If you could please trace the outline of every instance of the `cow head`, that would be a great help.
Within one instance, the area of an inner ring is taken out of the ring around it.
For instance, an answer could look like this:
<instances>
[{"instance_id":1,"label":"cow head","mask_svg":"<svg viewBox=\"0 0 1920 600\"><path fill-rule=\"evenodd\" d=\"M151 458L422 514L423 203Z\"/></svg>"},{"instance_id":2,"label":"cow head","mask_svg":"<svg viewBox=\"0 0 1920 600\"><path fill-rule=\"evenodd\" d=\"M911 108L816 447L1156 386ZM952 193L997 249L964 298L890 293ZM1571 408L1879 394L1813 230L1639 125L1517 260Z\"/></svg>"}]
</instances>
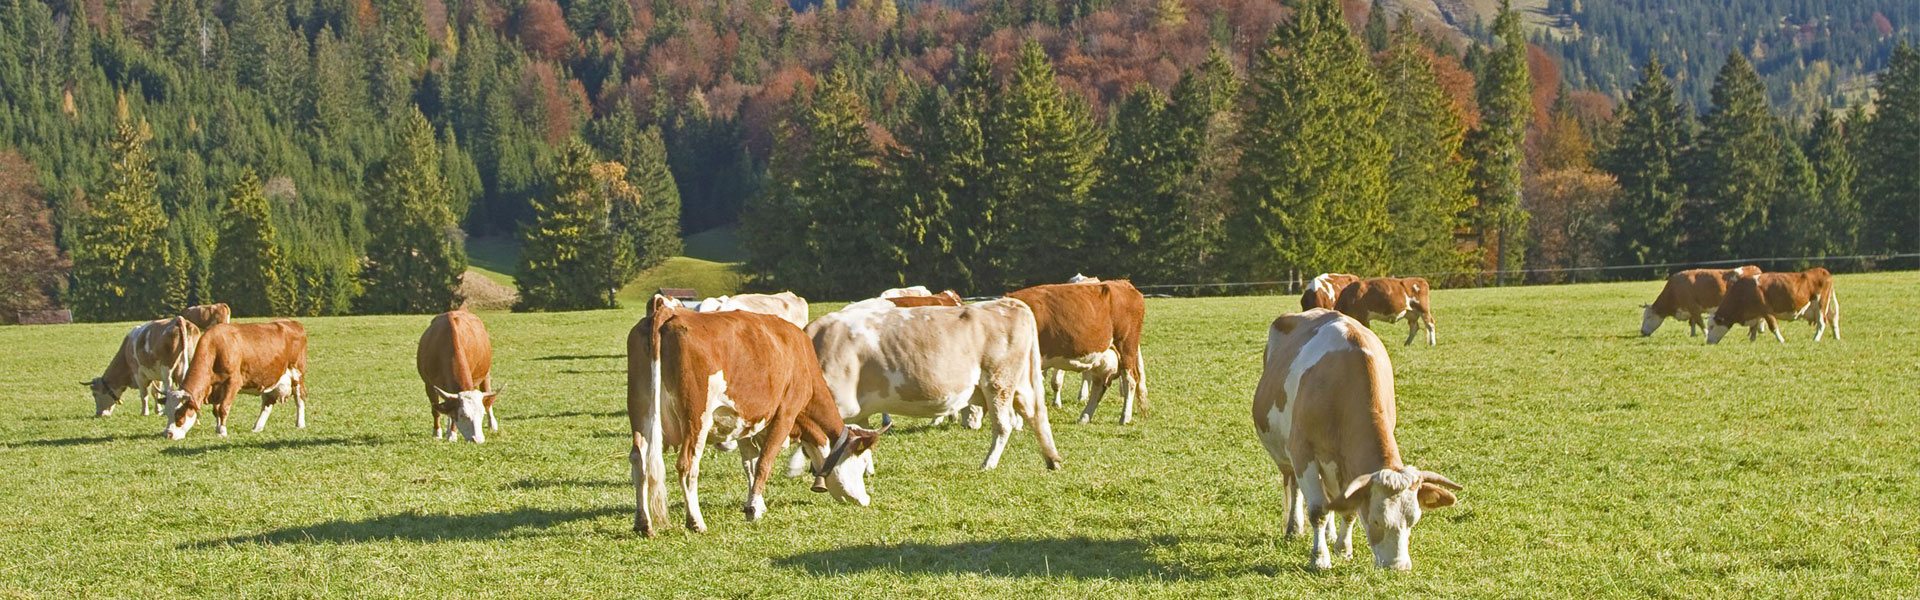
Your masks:
<instances>
[{"instance_id":1,"label":"cow head","mask_svg":"<svg viewBox=\"0 0 1920 600\"><path fill-rule=\"evenodd\" d=\"M186 390L170 390L165 393L163 404L163 414L168 415L167 425L163 431L163 437L172 440L183 439L195 424L200 404Z\"/></svg>"},{"instance_id":2,"label":"cow head","mask_svg":"<svg viewBox=\"0 0 1920 600\"><path fill-rule=\"evenodd\" d=\"M102 417L109 416L114 408L119 404L121 395L125 388L117 390L108 383L104 377L98 377L89 381L84 381L80 384L89 387L96 405L96 417Z\"/></svg>"},{"instance_id":3,"label":"cow head","mask_svg":"<svg viewBox=\"0 0 1920 600\"><path fill-rule=\"evenodd\" d=\"M813 490L817 492L830 492L837 500L853 502L863 506L870 505L870 498L865 487L864 477L872 459L870 451L881 435L891 429L890 418L883 417L883 426L876 431L855 425L846 425L816 469Z\"/></svg>"},{"instance_id":4,"label":"cow head","mask_svg":"<svg viewBox=\"0 0 1920 600\"><path fill-rule=\"evenodd\" d=\"M1644 337L1650 336L1661 326L1665 319L1657 313L1650 304L1643 304L1643 318L1641 328L1641 335Z\"/></svg>"},{"instance_id":5,"label":"cow head","mask_svg":"<svg viewBox=\"0 0 1920 600\"><path fill-rule=\"evenodd\" d=\"M1412 568L1409 544L1411 531L1422 515L1422 511L1453 505L1456 499L1451 491L1463 488L1442 475L1405 466L1399 470L1386 469L1354 478L1345 488L1345 497L1358 502L1377 567L1404 571Z\"/></svg>"},{"instance_id":6,"label":"cow head","mask_svg":"<svg viewBox=\"0 0 1920 600\"><path fill-rule=\"evenodd\" d=\"M1730 331L1733 326L1740 324L1722 312L1716 312L1708 326L1706 344L1716 344ZM1756 327L1760 326L1761 319L1755 319L1746 323L1750 327Z\"/></svg>"},{"instance_id":7,"label":"cow head","mask_svg":"<svg viewBox=\"0 0 1920 600\"><path fill-rule=\"evenodd\" d=\"M477 443L485 443L485 434L482 424L487 408L497 395L498 391L465 390L456 394L445 391L436 386L434 390L440 399L437 412L447 414L452 418L454 427L464 439Z\"/></svg>"}]
</instances>

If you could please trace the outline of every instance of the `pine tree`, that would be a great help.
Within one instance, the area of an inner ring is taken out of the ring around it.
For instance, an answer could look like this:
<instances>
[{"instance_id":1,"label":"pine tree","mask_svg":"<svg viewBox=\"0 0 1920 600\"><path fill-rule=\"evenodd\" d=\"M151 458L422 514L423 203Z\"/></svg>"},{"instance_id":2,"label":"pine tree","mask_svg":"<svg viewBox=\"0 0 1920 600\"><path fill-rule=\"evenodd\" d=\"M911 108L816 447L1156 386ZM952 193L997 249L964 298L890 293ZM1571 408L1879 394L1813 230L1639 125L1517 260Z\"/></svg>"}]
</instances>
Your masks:
<instances>
[{"instance_id":1,"label":"pine tree","mask_svg":"<svg viewBox=\"0 0 1920 600\"><path fill-rule=\"evenodd\" d=\"M906 215L896 206L886 206L880 199L881 174L878 153L867 130L867 107L845 71L836 71L825 77L810 103L798 114L806 142L798 151L800 169L789 178L775 181L774 185L787 187L803 211L806 229L803 238L807 255L819 263L821 277L815 282L790 279L782 284L811 295L836 298L859 297L872 289L902 285L899 272L906 259L906 250L896 242Z\"/></svg>"},{"instance_id":2,"label":"pine tree","mask_svg":"<svg viewBox=\"0 0 1920 600\"><path fill-rule=\"evenodd\" d=\"M1471 257L1456 249L1453 234L1458 217L1472 205L1467 176L1469 167L1461 153L1466 130L1464 121L1440 86L1427 49L1414 32L1410 15L1404 12L1380 71L1387 102L1378 127L1391 152L1387 178L1387 212L1393 228L1387 243L1387 255L1393 259L1392 269L1404 273L1428 273L1451 272L1472 267Z\"/></svg>"},{"instance_id":3,"label":"pine tree","mask_svg":"<svg viewBox=\"0 0 1920 600\"><path fill-rule=\"evenodd\" d=\"M216 247L219 260L213 261L212 289L214 297L230 305L235 316L272 316L289 314L291 310L285 278L286 266L278 246L278 239L268 202L258 177L251 169L247 169L232 189L221 215Z\"/></svg>"},{"instance_id":4,"label":"pine tree","mask_svg":"<svg viewBox=\"0 0 1920 600\"><path fill-rule=\"evenodd\" d=\"M563 146L553 171L549 193L536 197L533 206L534 220L520 230L523 245L518 283L522 294L516 310L549 311L612 308L617 287L622 284L617 239L610 226L610 199L596 189L593 150L577 139Z\"/></svg>"},{"instance_id":5,"label":"pine tree","mask_svg":"<svg viewBox=\"0 0 1920 600\"><path fill-rule=\"evenodd\" d=\"M1527 216L1520 203L1523 184L1522 164L1524 159L1522 145L1531 113L1531 86L1526 57L1526 42L1519 13L1512 9L1508 0L1503 0L1492 30L1499 45L1487 54L1478 87L1482 124L1468 140L1469 153L1473 160L1471 179L1478 206L1472 213L1475 227L1480 233L1481 247L1497 252L1497 267L1503 280L1505 271L1522 268Z\"/></svg>"},{"instance_id":6,"label":"pine tree","mask_svg":"<svg viewBox=\"0 0 1920 600\"><path fill-rule=\"evenodd\" d=\"M157 180L145 144L152 134L144 119L136 123L122 117L112 144L113 160L110 183L90 215L82 220L71 246L75 280L71 289L71 305L78 319L93 321L118 321L154 319L182 307L184 288L175 289L176 262L164 234L168 221L156 196Z\"/></svg>"},{"instance_id":7,"label":"pine tree","mask_svg":"<svg viewBox=\"0 0 1920 600\"><path fill-rule=\"evenodd\" d=\"M899 242L907 251L902 279L937 289L975 290L973 257L968 252L978 240L967 228L972 214L963 207L980 205L984 195L981 120L965 99L937 86L922 91L911 116L895 133L900 143L887 156L889 187L908 219L901 229Z\"/></svg>"},{"instance_id":8,"label":"pine tree","mask_svg":"<svg viewBox=\"0 0 1920 600\"><path fill-rule=\"evenodd\" d=\"M433 130L423 115L414 109L396 132L388 156L369 170L366 259L361 277L366 290L360 299L360 311L376 313L436 313L460 306L459 283L466 266L461 233L453 216L450 196Z\"/></svg>"},{"instance_id":9,"label":"pine tree","mask_svg":"<svg viewBox=\"0 0 1920 600\"><path fill-rule=\"evenodd\" d=\"M1005 286L1064 280L1077 271L1077 262L1085 255L1080 251L1089 232L1077 215L1095 178L1094 160L1104 143L1090 120L1087 107L1061 89L1050 61L1038 42L1028 41L1022 49L1006 90L998 96L990 126L986 151L997 200L1002 207L1020 207L1021 216L1011 220L1005 250L1010 269L1005 280L995 283Z\"/></svg>"},{"instance_id":10,"label":"pine tree","mask_svg":"<svg viewBox=\"0 0 1920 600\"><path fill-rule=\"evenodd\" d=\"M1768 202L1780 180L1781 141L1777 133L1778 125L1768 105L1766 91L1756 72L1742 54L1734 51L1720 71L1711 90L1713 106L1703 121L1700 137L1687 159L1690 199L1682 215L1684 229L1689 232L1687 258L1695 261L1764 256L1773 248L1768 238Z\"/></svg>"},{"instance_id":11,"label":"pine tree","mask_svg":"<svg viewBox=\"0 0 1920 600\"><path fill-rule=\"evenodd\" d=\"M1826 239L1825 227L1814 223L1827 217L1821 203L1819 183L1813 167L1797 144L1784 143L1779 146L1780 152L1776 165L1777 179L1767 198L1770 219L1766 250L1773 256L1790 257L1818 256L1825 253ZM1804 264L1794 268L1805 268Z\"/></svg>"},{"instance_id":12,"label":"pine tree","mask_svg":"<svg viewBox=\"0 0 1920 600\"><path fill-rule=\"evenodd\" d=\"M1680 261L1684 258L1682 247L1686 235L1680 220L1686 192L1680 176L1683 129L1686 125L1686 117L1658 58L1654 57L1644 66L1642 80L1632 91L1624 108L1617 142L1599 165L1619 182L1622 194L1613 211L1618 230L1611 250L1612 262L1622 265L1657 264Z\"/></svg>"},{"instance_id":13,"label":"pine tree","mask_svg":"<svg viewBox=\"0 0 1920 600\"><path fill-rule=\"evenodd\" d=\"M1798 224L1817 227L1821 232L1820 243L1810 246L1810 255L1843 255L1859 253L1862 224L1862 209L1854 191L1859 167L1847 140L1857 123L1842 124L1834 110L1828 109L1818 113L1806 143L1805 155L1811 165L1819 187L1818 216Z\"/></svg>"},{"instance_id":14,"label":"pine tree","mask_svg":"<svg viewBox=\"0 0 1920 600\"><path fill-rule=\"evenodd\" d=\"M1240 124L1238 108L1242 85L1224 51L1215 46L1204 63L1184 75L1171 92L1171 101L1162 122L1169 145L1165 158L1178 178L1176 195L1184 200L1179 212L1178 234L1165 258L1140 276L1150 281L1215 281L1221 276L1224 235L1223 227L1229 206L1230 186L1239 157L1236 141Z\"/></svg>"},{"instance_id":15,"label":"pine tree","mask_svg":"<svg viewBox=\"0 0 1920 600\"><path fill-rule=\"evenodd\" d=\"M1084 270L1105 277L1139 277L1150 271L1166 273L1157 263L1172 258L1167 252L1178 239L1178 228L1181 223L1181 198L1177 195L1179 178L1167 156L1165 101L1149 86L1142 85L1129 94L1115 109L1108 143L1099 162L1100 177L1091 190L1086 210L1082 212L1090 232L1083 250Z\"/></svg>"},{"instance_id":16,"label":"pine tree","mask_svg":"<svg viewBox=\"0 0 1920 600\"><path fill-rule=\"evenodd\" d=\"M1297 4L1294 19L1278 27L1253 67L1247 112L1241 136L1239 173L1232 185L1233 216L1228 222L1228 246L1234 248L1241 276L1265 279L1301 277L1328 270L1371 273L1384 271L1382 240L1388 228L1386 209L1388 149L1376 126L1386 101L1362 43L1347 27L1335 0L1303 0Z\"/></svg>"},{"instance_id":17,"label":"pine tree","mask_svg":"<svg viewBox=\"0 0 1920 600\"><path fill-rule=\"evenodd\" d=\"M1867 226L1863 234L1866 249L1874 252L1897 253L1920 252L1920 166L1920 114L1920 50L1903 42L1893 53L1886 68L1877 78L1875 110L1863 133L1861 161L1861 198Z\"/></svg>"},{"instance_id":18,"label":"pine tree","mask_svg":"<svg viewBox=\"0 0 1920 600\"><path fill-rule=\"evenodd\" d=\"M615 203L615 230L624 239L623 246L631 250L634 269L641 270L651 268L680 253L682 249L680 234L680 199L677 187L668 166L664 141L657 127L640 127L634 110L623 100L606 116L596 121L589 128L593 143L606 156L622 165L626 180L636 194L634 203Z\"/></svg>"},{"instance_id":19,"label":"pine tree","mask_svg":"<svg viewBox=\"0 0 1920 600\"><path fill-rule=\"evenodd\" d=\"M1012 219L1002 208L987 144L992 106L997 102L998 91L991 73L991 58L984 53L962 54L953 85L953 103L943 114L938 128L942 141L937 150L935 168L940 170L951 215L944 226L951 230L948 243L957 269L952 274L951 285L940 284L953 289L978 291L996 289L1006 278L1008 258L1002 250L1010 231Z\"/></svg>"}]
</instances>

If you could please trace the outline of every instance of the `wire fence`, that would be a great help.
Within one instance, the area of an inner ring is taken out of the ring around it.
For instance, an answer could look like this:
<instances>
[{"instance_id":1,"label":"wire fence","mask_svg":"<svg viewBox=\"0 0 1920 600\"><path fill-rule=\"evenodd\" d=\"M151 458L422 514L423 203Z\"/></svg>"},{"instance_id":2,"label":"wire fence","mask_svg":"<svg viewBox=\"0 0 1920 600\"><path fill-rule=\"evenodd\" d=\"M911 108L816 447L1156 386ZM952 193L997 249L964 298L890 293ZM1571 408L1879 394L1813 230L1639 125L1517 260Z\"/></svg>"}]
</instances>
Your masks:
<instances>
[{"instance_id":1,"label":"wire fence","mask_svg":"<svg viewBox=\"0 0 1920 600\"><path fill-rule=\"evenodd\" d=\"M1770 257L1628 265L1501 270L1455 271L1396 275L1400 277L1423 277L1435 282L1436 287L1480 287L1510 285L1532 285L1612 280L1657 279L1664 273L1683 269L1745 265L1757 265L1768 271L1779 270L1774 267L1784 264L1798 270L1798 265L1819 266L1842 272L1912 269L1920 265L1920 253L1795 257ZM1242 295L1264 293L1299 294L1317 273L1303 278L1269 281L1161 284L1136 285L1144 294L1169 296Z\"/></svg>"}]
</instances>

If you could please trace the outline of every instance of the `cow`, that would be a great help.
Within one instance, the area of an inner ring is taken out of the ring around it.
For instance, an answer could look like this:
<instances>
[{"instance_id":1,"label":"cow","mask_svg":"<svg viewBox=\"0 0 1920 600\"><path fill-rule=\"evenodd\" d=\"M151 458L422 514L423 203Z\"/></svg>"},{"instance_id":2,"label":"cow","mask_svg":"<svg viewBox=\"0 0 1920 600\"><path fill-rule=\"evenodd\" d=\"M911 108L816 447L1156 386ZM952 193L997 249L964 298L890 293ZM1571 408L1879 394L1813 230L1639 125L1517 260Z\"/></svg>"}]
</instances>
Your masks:
<instances>
[{"instance_id":1,"label":"cow","mask_svg":"<svg viewBox=\"0 0 1920 600\"><path fill-rule=\"evenodd\" d=\"M1316 308L1337 309L1337 302L1340 292L1352 283L1361 279L1354 275L1339 273L1322 273L1314 278L1309 284L1301 298L1301 310L1304 311Z\"/></svg>"},{"instance_id":2,"label":"cow","mask_svg":"<svg viewBox=\"0 0 1920 600\"><path fill-rule=\"evenodd\" d=\"M143 323L134 327L125 335L119 348L102 375L81 384L89 387L96 405L96 417L106 417L120 403L122 393L129 389L136 389L142 404L142 415L153 414L163 406L165 393L178 387L185 378L194 350L202 332L192 321L182 317L172 317Z\"/></svg>"},{"instance_id":3,"label":"cow","mask_svg":"<svg viewBox=\"0 0 1920 600\"><path fill-rule=\"evenodd\" d=\"M1278 317L1269 327L1263 369L1253 397L1251 417L1258 437L1283 476L1287 499L1285 536L1292 538L1312 526L1311 567L1329 570L1333 550L1350 559L1352 526L1356 519L1363 521L1376 566L1396 570L1410 570L1409 538L1423 511L1452 505L1462 487L1444 476L1403 464L1394 434L1396 419L1392 366L1381 342L1364 324L1332 310L1314 309Z\"/></svg>"},{"instance_id":4,"label":"cow","mask_svg":"<svg viewBox=\"0 0 1920 600\"><path fill-rule=\"evenodd\" d=\"M1100 282L1041 285L1012 292L1007 295L1030 305L1037 321L1041 349L1047 367L1080 372L1092 390L1079 422L1089 422L1106 390L1117 380L1124 382L1124 402L1119 422L1126 424L1132 421L1136 399L1142 412L1148 409L1147 392L1140 350L1145 308L1143 295L1128 280L1109 280Z\"/></svg>"},{"instance_id":5,"label":"cow","mask_svg":"<svg viewBox=\"0 0 1920 600\"><path fill-rule=\"evenodd\" d=\"M938 294L919 296L897 296L884 298L898 308L908 308L926 306L960 306L963 302L960 296L952 290L946 290Z\"/></svg>"},{"instance_id":6,"label":"cow","mask_svg":"<svg viewBox=\"0 0 1920 600\"><path fill-rule=\"evenodd\" d=\"M455 310L435 316L419 340L416 355L416 370L424 384L433 422L434 439L442 438L441 416L446 415L445 440L454 440L455 432L468 441L484 443L487 435L480 425L484 416L487 428L498 432L494 406L499 390L491 378L492 350L488 331L480 318L464 310Z\"/></svg>"},{"instance_id":7,"label":"cow","mask_svg":"<svg viewBox=\"0 0 1920 600\"><path fill-rule=\"evenodd\" d=\"M231 309L227 304L223 303L190 306L183 310L180 315L193 323L203 331L217 324L231 322Z\"/></svg>"},{"instance_id":8,"label":"cow","mask_svg":"<svg viewBox=\"0 0 1920 600\"><path fill-rule=\"evenodd\" d=\"M748 521L758 520L766 511L763 493L778 453L790 440L797 441L816 474L812 490L865 506L870 503L864 480L871 449L888 427L872 430L845 423L821 374L821 366L805 333L778 317L746 311L703 313L677 309L673 300L657 295L651 300L649 313L629 332L627 408L632 437L629 457L636 495L635 530L650 538L666 517L664 451L668 445L680 447L678 465L687 511L687 527L694 532L706 531L697 491L701 451L709 441L738 441L748 481L748 499L743 510Z\"/></svg>"},{"instance_id":9,"label":"cow","mask_svg":"<svg viewBox=\"0 0 1920 600\"><path fill-rule=\"evenodd\" d=\"M1753 342L1762 328L1771 331L1779 342L1785 343L1779 328L1779 319L1809 321L1816 329L1814 341L1819 342L1830 327L1836 340L1840 339L1839 316L1840 307L1831 274L1825 268L1815 267L1799 273L1762 273L1738 279L1730 285L1725 296L1713 313L1712 324L1707 334L1707 344L1717 344L1734 325L1744 324L1749 327L1749 340Z\"/></svg>"},{"instance_id":10,"label":"cow","mask_svg":"<svg viewBox=\"0 0 1920 600\"><path fill-rule=\"evenodd\" d=\"M737 310L741 310L777 316L803 329L809 320L808 304L805 299L789 291L784 291L776 294L743 294L708 298L695 305L694 310L704 313Z\"/></svg>"},{"instance_id":11,"label":"cow","mask_svg":"<svg viewBox=\"0 0 1920 600\"><path fill-rule=\"evenodd\" d=\"M1761 273L1760 267L1750 265L1731 269L1696 269L1681 271L1670 275L1664 287L1652 304L1643 305L1642 337L1650 336L1669 318L1689 322L1689 336L1696 336L1707 328L1704 321L1720 303L1730 285L1738 279Z\"/></svg>"},{"instance_id":12,"label":"cow","mask_svg":"<svg viewBox=\"0 0 1920 600\"><path fill-rule=\"evenodd\" d=\"M1389 322L1397 322L1403 318L1408 319L1409 332L1404 345L1411 345L1424 325L1429 346L1435 345L1435 326L1429 297L1430 285L1423 277L1404 278L1376 278L1355 280L1343 288L1335 300L1335 309L1368 327L1373 317L1385 318Z\"/></svg>"},{"instance_id":13,"label":"cow","mask_svg":"<svg viewBox=\"0 0 1920 600\"><path fill-rule=\"evenodd\" d=\"M168 393L166 406L168 422L162 436L174 440L183 439L195 424L201 408L211 405L215 417L218 436L227 436L226 421L237 394L243 392L260 396L263 408L252 431L261 432L275 404L289 397L294 399L297 407L296 428L306 427L306 399L305 386L307 332L299 322L290 320L276 320L264 323L223 323L209 328L200 336L182 387Z\"/></svg>"},{"instance_id":14,"label":"cow","mask_svg":"<svg viewBox=\"0 0 1920 600\"><path fill-rule=\"evenodd\" d=\"M1018 415L1034 430L1046 468L1059 469L1064 464L1055 446L1042 397L1041 354L1034 312L1021 300L1006 298L954 307L896 308L886 298L863 301L817 319L807 329L841 418L861 423L880 413L930 418L951 415L970 405L983 407L993 419L993 441L981 469L996 468Z\"/></svg>"},{"instance_id":15,"label":"cow","mask_svg":"<svg viewBox=\"0 0 1920 600\"><path fill-rule=\"evenodd\" d=\"M1087 276L1083 274L1077 273L1068 279L1068 283L1098 283L1102 281L1101 279L1097 277Z\"/></svg>"}]
</instances>

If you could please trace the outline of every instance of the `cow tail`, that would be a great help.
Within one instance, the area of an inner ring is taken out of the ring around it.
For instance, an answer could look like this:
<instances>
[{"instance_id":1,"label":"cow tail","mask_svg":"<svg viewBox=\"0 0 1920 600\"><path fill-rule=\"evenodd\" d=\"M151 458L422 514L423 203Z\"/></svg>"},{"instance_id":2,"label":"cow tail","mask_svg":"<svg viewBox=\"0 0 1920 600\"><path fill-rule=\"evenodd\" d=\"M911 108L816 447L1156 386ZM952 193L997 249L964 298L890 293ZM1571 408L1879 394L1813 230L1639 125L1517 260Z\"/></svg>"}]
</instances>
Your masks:
<instances>
[{"instance_id":1,"label":"cow tail","mask_svg":"<svg viewBox=\"0 0 1920 600\"><path fill-rule=\"evenodd\" d=\"M184 385L185 379L192 363L193 355L197 348L197 343L202 333L192 322L180 316L175 316L172 320L176 330L180 333L179 341L182 345L176 353L176 358L174 364L168 372L167 384L170 392Z\"/></svg>"},{"instance_id":2,"label":"cow tail","mask_svg":"<svg viewBox=\"0 0 1920 600\"><path fill-rule=\"evenodd\" d=\"M639 408L644 414L637 418L630 417L634 430L634 462L636 490L646 505L637 507L636 527L641 526L640 519L651 521L648 525L665 523L667 509L664 458L664 439L662 426L663 380L661 346L661 330L666 320L672 316L671 300L655 294L644 322L646 370L644 387L639 384L631 361L629 369L629 411ZM632 395L642 389L647 396L638 403Z\"/></svg>"}]
</instances>

